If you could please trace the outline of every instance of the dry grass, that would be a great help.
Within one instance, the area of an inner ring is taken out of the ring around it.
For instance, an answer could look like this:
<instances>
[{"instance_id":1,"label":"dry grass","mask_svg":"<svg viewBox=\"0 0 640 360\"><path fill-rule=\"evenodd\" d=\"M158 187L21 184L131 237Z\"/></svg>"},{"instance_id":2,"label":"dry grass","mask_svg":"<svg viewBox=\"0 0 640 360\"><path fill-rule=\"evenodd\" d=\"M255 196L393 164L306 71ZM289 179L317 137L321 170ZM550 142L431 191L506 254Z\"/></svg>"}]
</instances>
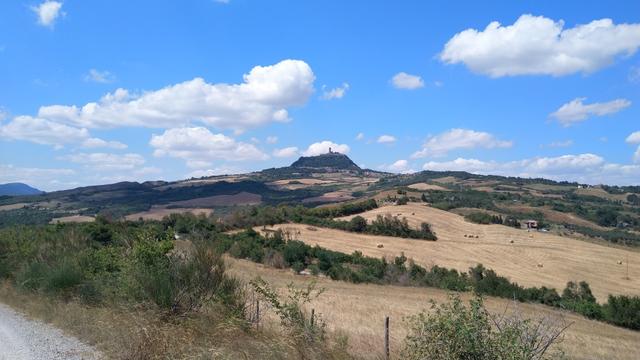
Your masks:
<instances>
[{"instance_id":1,"label":"dry grass","mask_svg":"<svg viewBox=\"0 0 640 360\"><path fill-rule=\"evenodd\" d=\"M61 329L65 332L96 348L108 359L144 360L151 359L299 359L306 349L282 336L278 325L268 322L258 332L232 318L224 317L223 313L212 307L190 317L168 318L156 311L138 306L134 307L87 307L75 301L66 302L32 294L18 293L10 284L0 284L0 301L10 306L29 317L39 319ZM309 353L306 359L318 359L322 358L337 359L344 358L344 352L337 348L330 342L326 348L308 347Z\"/></svg>"},{"instance_id":2,"label":"dry grass","mask_svg":"<svg viewBox=\"0 0 640 360\"><path fill-rule=\"evenodd\" d=\"M380 215L390 214L395 216L406 217L411 225L417 227L423 221L430 223L439 239L435 242L358 234L336 230L320 228L316 231L309 231L305 225L289 224L278 227L295 229L299 239L311 245L317 244L328 249L349 253L358 250L369 256L380 257L396 257L402 252L417 263L426 266L438 265L465 271L479 263L524 286L546 286L562 290L569 280L587 281L598 299L603 302L609 294L640 295L640 252L607 246L541 232L531 232L500 225L480 225L467 222L461 216L422 205L413 203L405 206L390 206L378 208L360 215L370 219ZM629 280L625 279L627 255L629 260ZM466 234L480 237L471 239L463 236ZM377 244L382 244L384 248L378 248ZM624 262L619 266L618 261Z\"/></svg>"},{"instance_id":3,"label":"dry grass","mask_svg":"<svg viewBox=\"0 0 640 360\"><path fill-rule=\"evenodd\" d=\"M11 210L20 209L26 206L28 204L26 203L14 203L16 204L2 205L0 207L0 211L6 211Z\"/></svg>"},{"instance_id":4,"label":"dry grass","mask_svg":"<svg viewBox=\"0 0 640 360\"><path fill-rule=\"evenodd\" d=\"M626 199L629 193L621 194L610 194L600 187L593 187L589 188L585 188L577 189L576 188L575 193L581 195L594 196L614 201L621 201L626 202Z\"/></svg>"},{"instance_id":5,"label":"dry grass","mask_svg":"<svg viewBox=\"0 0 640 360\"><path fill-rule=\"evenodd\" d=\"M352 200L355 198L351 195L351 191L346 191L340 190L326 193L320 196L315 197L307 198L302 201L303 203L324 202L338 202Z\"/></svg>"},{"instance_id":6,"label":"dry grass","mask_svg":"<svg viewBox=\"0 0 640 360\"><path fill-rule=\"evenodd\" d=\"M93 216L75 215L70 215L72 216L68 216L57 218L52 219L49 223L51 224L62 223L77 223L92 222L96 220Z\"/></svg>"},{"instance_id":7,"label":"dry grass","mask_svg":"<svg viewBox=\"0 0 640 360\"><path fill-rule=\"evenodd\" d=\"M213 210L204 208L173 208L169 209L162 206L152 206L150 210L136 213L125 216L125 220L136 221L141 218L145 220L161 220L165 217L173 213L180 214L193 213L191 214L198 215L202 214L207 216L214 212Z\"/></svg>"},{"instance_id":8,"label":"dry grass","mask_svg":"<svg viewBox=\"0 0 640 360\"><path fill-rule=\"evenodd\" d=\"M402 318L429 307L429 298L439 302L449 299L447 292L438 289L374 285L370 284L353 284L345 282L333 281L324 277L317 277L318 285L327 290L312 305L327 323L328 329L334 334L343 334L348 336L351 353L367 358L382 358L383 328L383 320L386 315L391 317L391 348L395 358L406 333ZM564 342L561 346L572 359L637 359L637 355L640 351L640 333L589 320L580 316L559 311L542 305L514 303L506 299L487 298L486 305L491 312L500 313L507 308L514 309L515 305L525 317L536 318L544 316L562 317L574 324L568 329ZM242 260L229 260L231 272L244 279L251 279L258 275L278 287L283 287L291 281L300 286L306 284L313 277L295 275L289 270L279 270Z\"/></svg>"},{"instance_id":9,"label":"dry grass","mask_svg":"<svg viewBox=\"0 0 640 360\"><path fill-rule=\"evenodd\" d=\"M424 182L422 183L417 183L409 185L408 187L412 189L423 191L431 190L446 191L450 191L450 190L444 187L438 185L425 183Z\"/></svg>"}]
</instances>

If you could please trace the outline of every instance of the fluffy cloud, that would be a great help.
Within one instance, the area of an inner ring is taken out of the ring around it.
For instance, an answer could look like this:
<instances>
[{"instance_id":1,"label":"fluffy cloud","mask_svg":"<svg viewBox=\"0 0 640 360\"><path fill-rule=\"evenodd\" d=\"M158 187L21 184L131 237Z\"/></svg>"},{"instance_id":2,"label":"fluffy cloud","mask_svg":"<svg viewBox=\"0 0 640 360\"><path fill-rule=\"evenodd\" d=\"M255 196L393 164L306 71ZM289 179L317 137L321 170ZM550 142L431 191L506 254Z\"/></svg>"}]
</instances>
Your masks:
<instances>
[{"instance_id":1,"label":"fluffy cloud","mask_svg":"<svg viewBox=\"0 0 640 360\"><path fill-rule=\"evenodd\" d=\"M30 7L34 11L38 17L38 23L43 26L52 27L55 23L56 19L60 16L65 14L61 10L63 4L60 2L47 0L39 5Z\"/></svg>"},{"instance_id":2,"label":"fluffy cloud","mask_svg":"<svg viewBox=\"0 0 640 360\"><path fill-rule=\"evenodd\" d=\"M562 141L555 141L547 145L548 147L553 148L560 148L569 147L574 144L573 140L569 139L570 140Z\"/></svg>"},{"instance_id":3,"label":"fluffy cloud","mask_svg":"<svg viewBox=\"0 0 640 360\"><path fill-rule=\"evenodd\" d=\"M269 144L274 144L278 142L278 137L276 136L269 136L266 138L266 142Z\"/></svg>"},{"instance_id":4,"label":"fluffy cloud","mask_svg":"<svg viewBox=\"0 0 640 360\"><path fill-rule=\"evenodd\" d=\"M400 72L393 76L391 80L392 85L399 89L403 89L412 90L424 87L424 82L420 76L408 74L404 72Z\"/></svg>"},{"instance_id":5,"label":"fluffy cloud","mask_svg":"<svg viewBox=\"0 0 640 360\"><path fill-rule=\"evenodd\" d=\"M640 145L636 150L633 156L633 161L636 163L640 163Z\"/></svg>"},{"instance_id":6,"label":"fluffy cloud","mask_svg":"<svg viewBox=\"0 0 640 360\"><path fill-rule=\"evenodd\" d=\"M383 166L382 168L389 171L397 173L411 173L416 172L412 169L411 169L407 160L401 159L402 160L398 160L392 164L387 166Z\"/></svg>"},{"instance_id":7,"label":"fluffy cloud","mask_svg":"<svg viewBox=\"0 0 640 360\"><path fill-rule=\"evenodd\" d=\"M89 133L86 129L73 127L41 118L36 118L28 116L18 116L4 126L0 126L0 137L5 138L30 141L34 143L59 146L71 143L77 143L89 138Z\"/></svg>"},{"instance_id":8,"label":"fluffy cloud","mask_svg":"<svg viewBox=\"0 0 640 360\"><path fill-rule=\"evenodd\" d=\"M106 83L110 83L114 81L115 81L115 77L108 71L101 71L94 69L90 69L88 73L85 75L84 80L89 82Z\"/></svg>"},{"instance_id":9,"label":"fluffy cloud","mask_svg":"<svg viewBox=\"0 0 640 360\"><path fill-rule=\"evenodd\" d=\"M640 131L637 131L632 133L626 138L626 142L630 144L640 144Z\"/></svg>"},{"instance_id":10,"label":"fluffy cloud","mask_svg":"<svg viewBox=\"0 0 640 360\"><path fill-rule=\"evenodd\" d=\"M272 122L285 122L289 120L287 108L305 104L313 91L314 75L311 69L303 60L285 60L270 66L256 66L249 73L244 75L242 84L210 84L199 78L136 95L124 89L119 89L102 97L98 102L92 102L80 107L59 105L45 106L40 108L39 117L55 121L68 123L87 128L134 126L157 128L170 128L183 126L195 120L211 126L242 131Z\"/></svg>"},{"instance_id":11,"label":"fluffy cloud","mask_svg":"<svg viewBox=\"0 0 640 360\"><path fill-rule=\"evenodd\" d=\"M510 141L506 141L500 140L490 133L464 129L453 129L435 136L430 137L423 145L422 149L412 155L413 158L432 157L444 156L449 152L453 150L463 149L470 150L468 149L483 148L487 149L496 148L508 148L514 144Z\"/></svg>"},{"instance_id":12,"label":"fluffy cloud","mask_svg":"<svg viewBox=\"0 0 640 360\"><path fill-rule=\"evenodd\" d=\"M281 158L293 157L298 155L299 149L296 147L284 147L286 148L276 149L273 152L273 156Z\"/></svg>"},{"instance_id":13,"label":"fluffy cloud","mask_svg":"<svg viewBox=\"0 0 640 360\"><path fill-rule=\"evenodd\" d=\"M503 26L498 22L491 22L484 30L468 29L457 34L448 41L440 55L442 61L450 64L463 63L474 72L494 77L541 74L545 75L562 76L578 72L591 73L612 63L617 56L634 54L640 46L640 24L614 24L611 19L596 20L584 25L578 25L572 28L564 29L564 22L527 14L521 16L513 25Z\"/></svg>"},{"instance_id":14,"label":"fluffy cloud","mask_svg":"<svg viewBox=\"0 0 640 360\"><path fill-rule=\"evenodd\" d=\"M535 178L540 177L562 181L562 180L575 181L582 183L595 184L602 183L628 185L637 184L637 180L640 176L640 165L629 165L610 163L606 162L603 158L597 155L587 153L575 155L565 155L557 157L540 157L508 162L482 161L483 160L458 158L452 161L438 162L431 161L424 164L423 169L428 170L444 171L442 170L465 171L481 174L489 174Z\"/></svg>"},{"instance_id":15,"label":"fluffy cloud","mask_svg":"<svg viewBox=\"0 0 640 360\"><path fill-rule=\"evenodd\" d=\"M567 127L579 122L586 120L589 116L602 116L616 113L631 105L631 101L624 99L617 99L607 102L600 103L584 104L583 102L587 98L577 98L563 105L549 116L557 119L563 126Z\"/></svg>"},{"instance_id":16,"label":"fluffy cloud","mask_svg":"<svg viewBox=\"0 0 640 360\"><path fill-rule=\"evenodd\" d=\"M103 148L122 149L126 149L127 145L123 143L116 141L106 141L102 139L98 138L88 138L82 142L82 146L86 148Z\"/></svg>"},{"instance_id":17,"label":"fluffy cloud","mask_svg":"<svg viewBox=\"0 0 640 360\"><path fill-rule=\"evenodd\" d=\"M253 145L248 143L238 142L234 139L223 134L214 134L204 127L188 127L186 128L178 128L166 130L162 135L153 135L150 141L150 145L155 148L154 156L159 157L167 156L182 159L187 161L187 165L193 168L205 167L210 166L212 160L230 160L234 161L253 160L263 160L269 157Z\"/></svg>"},{"instance_id":18,"label":"fluffy cloud","mask_svg":"<svg viewBox=\"0 0 640 360\"><path fill-rule=\"evenodd\" d=\"M389 143L393 143L397 140L394 136L384 134L386 135L382 135L377 138L377 143L384 143L388 144Z\"/></svg>"},{"instance_id":19,"label":"fluffy cloud","mask_svg":"<svg viewBox=\"0 0 640 360\"><path fill-rule=\"evenodd\" d=\"M137 169L145 163L145 159L141 155L132 153L124 154L98 153L74 153L61 157L60 159L84 165L87 167L95 170L107 172L129 170Z\"/></svg>"},{"instance_id":20,"label":"fluffy cloud","mask_svg":"<svg viewBox=\"0 0 640 360\"><path fill-rule=\"evenodd\" d=\"M338 99L342 98L346 93L346 91L350 88L349 84L345 82L341 86L328 90L327 91L325 86L323 86L323 94L321 98L325 100Z\"/></svg>"},{"instance_id":21,"label":"fluffy cloud","mask_svg":"<svg viewBox=\"0 0 640 360\"><path fill-rule=\"evenodd\" d=\"M117 141L106 141L102 139L90 137L88 130L83 128L78 128L40 118L36 118L28 116L18 116L4 126L0 126L0 136L7 139L22 140L29 141L40 144L51 145L58 147L68 144L74 144L78 143L87 148L102 148L124 149L127 145Z\"/></svg>"},{"instance_id":22,"label":"fluffy cloud","mask_svg":"<svg viewBox=\"0 0 640 360\"><path fill-rule=\"evenodd\" d=\"M355 138L355 139L359 141L364 139L365 136L364 133L361 132L357 134Z\"/></svg>"},{"instance_id":23,"label":"fluffy cloud","mask_svg":"<svg viewBox=\"0 0 640 360\"><path fill-rule=\"evenodd\" d=\"M323 154L328 153L330 148L334 152L338 152L343 154L347 154L350 150L349 146L345 144L337 144L331 141L325 140L326 141L317 142L310 145L303 153L304 156L314 156Z\"/></svg>"}]
</instances>

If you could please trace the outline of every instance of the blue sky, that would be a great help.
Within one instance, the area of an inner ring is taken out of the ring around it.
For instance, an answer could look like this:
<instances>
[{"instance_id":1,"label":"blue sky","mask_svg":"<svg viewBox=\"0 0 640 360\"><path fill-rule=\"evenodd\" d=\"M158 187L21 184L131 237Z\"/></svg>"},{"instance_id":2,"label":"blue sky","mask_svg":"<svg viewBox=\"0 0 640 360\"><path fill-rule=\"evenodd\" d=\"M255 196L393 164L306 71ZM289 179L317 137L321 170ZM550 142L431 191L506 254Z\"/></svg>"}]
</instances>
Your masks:
<instances>
[{"instance_id":1,"label":"blue sky","mask_svg":"<svg viewBox=\"0 0 640 360\"><path fill-rule=\"evenodd\" d=\"M537 176L590 183L640 184L640 2L514 1L491 2L359 1L201 1L3 1L0 11L0 182L21 181L49 190L127 180L174 180L195 176L240 172L287 165L303 154L318 154L332 146L368 168L397 172L447 169L520 176Z\"/></svg>"}]
</instances>

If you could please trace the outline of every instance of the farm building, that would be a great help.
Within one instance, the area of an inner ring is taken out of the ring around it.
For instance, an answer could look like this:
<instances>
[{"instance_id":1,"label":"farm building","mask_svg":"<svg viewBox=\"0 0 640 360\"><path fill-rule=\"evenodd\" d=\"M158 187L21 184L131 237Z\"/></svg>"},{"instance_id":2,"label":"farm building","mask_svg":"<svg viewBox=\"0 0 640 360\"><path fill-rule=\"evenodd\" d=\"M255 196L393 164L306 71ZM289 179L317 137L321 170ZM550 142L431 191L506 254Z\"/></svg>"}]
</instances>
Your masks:
<instances>
[{"instance_id":1,"label":"farm building","mask_svg":"<svg viewBox=\"0 0 640 360\"><path fill-rule=\"evenodd\" d=\"M524 222L526 223L525 224L527 229L538 229L538 222L535 220L528 220Z\"/></svg>"}]
</instances>

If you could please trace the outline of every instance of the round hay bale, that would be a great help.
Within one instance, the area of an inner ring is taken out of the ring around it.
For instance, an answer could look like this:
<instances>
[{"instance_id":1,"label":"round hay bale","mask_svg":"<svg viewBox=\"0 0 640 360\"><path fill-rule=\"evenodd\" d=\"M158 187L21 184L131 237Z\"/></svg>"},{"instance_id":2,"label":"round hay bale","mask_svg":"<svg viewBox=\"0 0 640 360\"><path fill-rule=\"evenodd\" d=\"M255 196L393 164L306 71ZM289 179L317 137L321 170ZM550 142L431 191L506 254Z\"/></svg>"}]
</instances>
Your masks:
<instances>
[{"instance_id":1,"label":"round hay bale","mask_svg":"<svg viewBox=\"0 0 640 360\"><path fill-rule=\"evenodd\" d=\"M537 266L538 268L542 268L543 266L543 264L542 263L538 263Z\"/></svg>"},{"instance_id":2,"label":"round hay bale","mask_svg":"<svg viewBox=\"0 0 640 360\"><path fill-rule=\"evenodd\" d=\"M618 265L622 265L623 264L622 260L618 260L617 263Z\"/></svg>"},{"instance_id":3,"label":"round hay bale","mask_svg":"<svg viewBox=\"0 0 640 360\"><path fill-rule=\"evenodd\" d=\"M379 243L378 245L377 243L377 248L383 248L384 246L384 245Z\"/></svg>"},{"instance_id":4,"label":"round hay bale","mask_svg":"<svg viewBox=\"0 0 640 360\"><path fill-rule=\"evenodd\" d=\"M509 243L512 243L513 245L514 241L513 239L509 241L511 242Z\"/></svg>"}]
</instances>

